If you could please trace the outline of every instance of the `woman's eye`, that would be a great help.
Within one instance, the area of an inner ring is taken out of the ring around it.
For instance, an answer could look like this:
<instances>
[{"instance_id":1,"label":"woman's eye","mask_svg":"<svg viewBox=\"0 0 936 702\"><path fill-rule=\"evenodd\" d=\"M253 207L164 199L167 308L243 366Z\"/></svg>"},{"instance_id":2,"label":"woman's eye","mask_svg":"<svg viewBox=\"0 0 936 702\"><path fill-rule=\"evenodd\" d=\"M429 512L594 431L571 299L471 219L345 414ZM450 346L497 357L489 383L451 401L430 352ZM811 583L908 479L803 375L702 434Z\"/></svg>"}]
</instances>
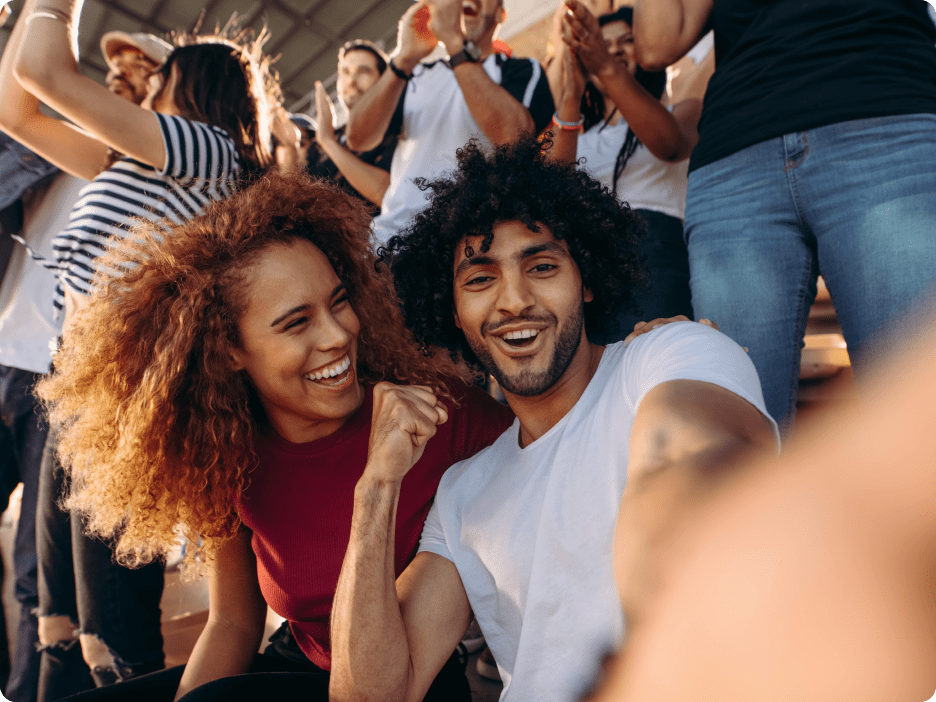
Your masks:
<instances>
[{"instance_id":1,"label":"woman's eye","mask_svg":"<svg viewBox=\"0 0 936 702\"><path fill-rule=\"evenodd\" d=\"M336 299L334 303L334 306L338 306L349 302L349 297L347 294L343 294L343 295Z\"/></svg>"},{"instance_id":2,"label":"woman's eye","mask_svg":"<svg viewBox=\"0 0 936 702\"><path fill-rule=\"evenodd\" d=\"M294 320L290 322L284 327L284 331L287 331L294 327L298 326L306 321L306 317L302 317Z\"/></svg>"}]
</instances>

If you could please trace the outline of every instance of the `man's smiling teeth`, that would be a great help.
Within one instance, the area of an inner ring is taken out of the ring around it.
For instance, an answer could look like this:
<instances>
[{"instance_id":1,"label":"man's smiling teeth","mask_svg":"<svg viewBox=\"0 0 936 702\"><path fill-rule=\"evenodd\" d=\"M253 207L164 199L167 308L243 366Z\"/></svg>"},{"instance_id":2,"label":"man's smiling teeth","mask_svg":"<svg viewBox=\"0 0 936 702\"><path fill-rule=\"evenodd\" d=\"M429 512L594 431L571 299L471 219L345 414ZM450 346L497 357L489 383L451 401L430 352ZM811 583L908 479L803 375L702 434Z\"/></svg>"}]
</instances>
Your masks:
<instances>
[{"instance_id":1,"label":"man's smiling teeth","mask_svg":"<svg viewBox=\"0 0 936 702\"><path fill-rule=\"evenodd\" d=\"M346 355L343 359L334 365L326 368L321 371L305 376L307 379L314 380L320 380L338 376L345 372L350 366L350 359Z\"/></svg>"},{"instance_id":2,"label":"man's smiling teeth","mask_svg":"<svg viewBox=\"0 0 936 702\"><path fill-rule=\"evenodd\" d=\"M503 337L506 340L514 340L532 338L538 335L538 330L532 329L528 329L524 330L516 331L506 333Z\"/></svg>"}]
</instances>

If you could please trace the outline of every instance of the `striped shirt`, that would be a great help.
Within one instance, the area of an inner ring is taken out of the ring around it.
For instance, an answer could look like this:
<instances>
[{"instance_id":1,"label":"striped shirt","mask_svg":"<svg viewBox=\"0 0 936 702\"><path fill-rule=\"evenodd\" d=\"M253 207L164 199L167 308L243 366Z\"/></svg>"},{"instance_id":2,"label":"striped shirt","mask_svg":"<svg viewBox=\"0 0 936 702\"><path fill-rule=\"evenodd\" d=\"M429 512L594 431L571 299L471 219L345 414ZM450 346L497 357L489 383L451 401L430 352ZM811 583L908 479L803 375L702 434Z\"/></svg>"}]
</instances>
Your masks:
<instances>
[{"instance_id":1,"label":"striped shirt","mask_svg":"<svg viewBox=\"0 0 936 702\"><path fill-rule=\"evenodd\" d=\"M170 224L180 224L198 215L213 201L225 198L232 193L239 168L238 157L233 140L220 128L178 117L156 113L161 128L166 151L166 163L161 171L130 158L123 158L94 178L82 191L64 231L53 240L54 262L44 261L45 265L57 271L59 280L53 301L58 313L64 306L64 284L81 294L89 294L96 267L96 261L110 245L112 237L124 238L138 221L156 222L165 218Z\"/></svg>"}]
</instances>

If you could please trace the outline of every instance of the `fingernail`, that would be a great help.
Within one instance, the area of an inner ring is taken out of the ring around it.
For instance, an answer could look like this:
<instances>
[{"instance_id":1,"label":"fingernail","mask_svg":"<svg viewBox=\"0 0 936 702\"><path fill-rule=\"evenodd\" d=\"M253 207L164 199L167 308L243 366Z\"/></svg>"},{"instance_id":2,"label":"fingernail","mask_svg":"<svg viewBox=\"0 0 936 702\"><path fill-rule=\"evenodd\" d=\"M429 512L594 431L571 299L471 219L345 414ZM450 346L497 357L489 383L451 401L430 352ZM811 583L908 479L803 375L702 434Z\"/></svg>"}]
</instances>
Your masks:
<instances>
[{"instance_id":1,"label":"fingernail","mask_svg":"<svg viewBox=\"0 0 936 702\"><path fill-rule=\"evenodd\" d=\"M648 323L645 321L640 321L642 322L638 322L635 326L635 328L639 328L644 326Z\"/></svg>"}]
</instances>

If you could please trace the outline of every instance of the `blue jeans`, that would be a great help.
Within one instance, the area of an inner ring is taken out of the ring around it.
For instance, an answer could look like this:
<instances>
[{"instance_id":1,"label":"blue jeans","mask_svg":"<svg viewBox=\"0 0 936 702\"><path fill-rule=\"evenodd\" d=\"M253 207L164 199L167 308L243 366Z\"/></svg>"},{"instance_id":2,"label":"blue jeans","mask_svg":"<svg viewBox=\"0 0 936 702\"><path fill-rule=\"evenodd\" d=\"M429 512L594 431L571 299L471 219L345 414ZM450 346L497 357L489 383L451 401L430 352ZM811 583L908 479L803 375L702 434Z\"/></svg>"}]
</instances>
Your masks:
<instances>
[{"instance_id":1,"label":"blue jeans","mask_svg":"<svg viewBox=\"0 0 936 702\"><path fill-rule=\"evenodd\" d=\"M15 576L15 596L20 608L20 615L16 630L16 647L12 650L10 677L3 690L5 697L13 702L27 702L35 699L39 671L38 636L35 609L38 605L35 517L42 451L46 440L47 428L31 390L41 376L28 371L6 366L0 366L0 487L0 501L5 506L11 493L19 482L23 483L21 509L14 542L13 569Z\"/></svg>"},{"instance_id":2,"label":"blue jeans","mask_svg":"<svg viewBox=\"0 0 936 702\"><path fill-rule=\"evenodd\" d=\"M936 115L924 114L848 121L764 141L690 173L685 228L689 254L693 306L696 317L713 319L727 335L748 349L762 381L767 409L788 431L794 417L802 343L810 306L815 298L817 275L821 273L829 288L858 379L879 351L887 347L885 331L936 278Z\"/></svg>"}]
</instances>

